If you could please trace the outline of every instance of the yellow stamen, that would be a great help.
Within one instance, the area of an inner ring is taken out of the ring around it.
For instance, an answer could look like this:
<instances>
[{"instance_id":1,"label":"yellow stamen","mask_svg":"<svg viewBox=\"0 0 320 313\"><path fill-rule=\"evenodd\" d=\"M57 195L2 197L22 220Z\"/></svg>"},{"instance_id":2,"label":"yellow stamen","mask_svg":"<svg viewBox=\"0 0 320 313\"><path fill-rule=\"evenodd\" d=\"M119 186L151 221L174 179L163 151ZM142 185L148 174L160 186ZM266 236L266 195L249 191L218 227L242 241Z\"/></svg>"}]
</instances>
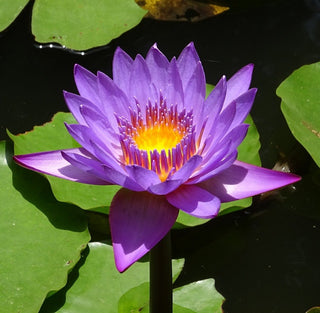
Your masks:
<instances>
[{"instance_id":1,"label":"yellow stamen","mask_svg":"<svg viewBox=\"0 0 320 313\"><path fill-rule=\"evenodd\" d=\"M167 151L171 149L177 145L183 138L183 134L179 132L174 128L170 125L171 126L162 125L157 126L145 128L138 130L133 138L139 150L152 151L156 150L160 153L163 150Z\"/></svg>"}]
</instances>

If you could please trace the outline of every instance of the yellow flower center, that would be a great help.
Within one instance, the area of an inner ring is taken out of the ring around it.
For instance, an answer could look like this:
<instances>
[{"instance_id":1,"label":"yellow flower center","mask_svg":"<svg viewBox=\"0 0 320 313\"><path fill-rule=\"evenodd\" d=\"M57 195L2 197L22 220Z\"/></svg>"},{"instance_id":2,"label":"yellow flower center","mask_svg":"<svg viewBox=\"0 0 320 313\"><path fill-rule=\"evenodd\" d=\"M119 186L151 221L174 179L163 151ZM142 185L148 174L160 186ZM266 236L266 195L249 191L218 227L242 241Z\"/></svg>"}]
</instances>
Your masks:
<instances>
[{"instance_id":1,"label":"yellow flower center","mask_svg":"<svg viewBox=\"0 0 320 313\"><path fill-rule=\"evenodd\" d=\"M147 151L147 152L156 150L160 153L163 150L167 151L170 150L178 144L182 140L184 136L171 125L170 126L162 125L149 128L145 128L137 130L137 132L133 137L133 139L136 144L138 149Z\"/></svg>"},{"instance_id":2,"label":"yellow flower center","mask_svg":"<svg viewBox=\"0 0 320 313\"><path fill-rule=\"evenodd\" d=\"M189 158L195 154L197 149L192 117L192 112L185 113L185 110L178 113L177 106L172 106L168 107L165 100L161 99L160 104L153 104L149 103L145 108L145 112L143 114L138 103L136 111L130 110L130 121L122 117L116 116L118 123L120 134L120 142L123 154L121 162L125 165L137 165L153 171L157 173L161 181L165 181L168 177L181 168Z\"/></svg>"}]
</instances>

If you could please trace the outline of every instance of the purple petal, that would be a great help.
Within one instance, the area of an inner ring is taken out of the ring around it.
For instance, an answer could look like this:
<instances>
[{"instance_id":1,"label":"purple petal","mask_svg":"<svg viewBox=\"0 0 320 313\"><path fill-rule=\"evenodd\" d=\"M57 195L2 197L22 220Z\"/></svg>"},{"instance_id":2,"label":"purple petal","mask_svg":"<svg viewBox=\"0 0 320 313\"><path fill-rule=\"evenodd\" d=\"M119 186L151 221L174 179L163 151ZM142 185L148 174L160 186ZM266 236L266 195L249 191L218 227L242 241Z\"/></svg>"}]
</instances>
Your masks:
<instances>
[{"instance_id":1,"label":"purple petal","mask_svg":"<svg viewBox=\"0 0 320 313\"><path fill-rule=\"evenodd\" d=\"M72 149L54 151L34 153L33 154L19 155L13 157L16 162L20 165L24 167L41 173L46 174L73 181L82 183L98 185L105 185L109 183L100 179L99 178L72 165L62 156L62 152L67 152L76 153L85 156L84 152L83 154L84 149L80 148Z\"/></svg>"},{"instance_id":2,"label":"purple petal","mask_svg":"<svg viewBox=\"0 0 320 313\"><path fill-rule=\"evenodd\" d=\"M130 178L131 178L135 181L142 187L146 190L152 185L158 184L161 182L159 176L153 171L142 167L137 165L128 165L130 166L126 166L126 170L128 173Z\"/></svg>"},{"instance_id":3,"label":"purple petal","mask_svg":"<svg viewBox=\"0 0 320 313\"><path fill-rule=\"evenodd\" d=\"M116 266L120 273L124 271L148 252L167 234L175 222L178 215L178 209L170 205L164 197L152 195L146 192L137 193L124 189L120 189L113 199L110 208L110 219L109 217Z\"/></svg>"},{"instance_id":4,"label":"purple petal","mask_svg":"<svg viewBox=\"0 0 320 313\"><path fill-rule=\"evenodd\" d=\"M154 103L157 99L156 95L154 94L152 85L151 84L151 75L145 61L141 55L137 55L133 63L129 84L129 96L130 94L129 100L135 98L141 106L142 111L144 112L149 99L151 100L151 103Z\"/></svg>"},{"instance_id":5,"label":"purple petal","mask_svg":"<svg viewBox=\"0 0 320 313\"><path fill-rule=\"evenodd\" d=\"M116 185L118 185L133 191L137 192L144 191L144 188L143 188L139 185L132 179L125 174L122 173L114 169L109 167L103 166L104 174L107 180L111 182Z\"/></svg>"},{"instance_id":6,"label":"purple petal","mask_svg":"<svg viewBox=\"0 0 320 313\"><path fill-rule=\"evenodd\" d=\"M231 129L238 125L242 123L248 115L251 109L252 105L254 101L257 90L256 88L253 88L244 93L235 100L234 100L236 104L236 113L233 120L232 124L230 125L230 129Z\"/></svg>"},{"instance_id":7,"label":"purple petal","mask_svg":"<svg viewBox=\"0 0 320 313\"><path fill-rule=\"evenodd\" d=\"M215 196L206 190L199 187L195 185L181 185L178 189L171 193L165 196L170 204L191 215L196 217L208 219L217 216L220 208L220 202L219 198Z\"/></svg>"},{"instance_id":8,"label":"purple petal","mask_svg":"<svg viewBox=\"0 0 320 313\"><path fill-rule=\"evenodd\" d=\"M142 191L143 189L127 176L113 168L108 167L101 163L97 160L93 159L92 156L86 157L82 155L75 153L66 152L62 151L62 155L69 163L75 167L79 168L79 169L95 176L105 181L109 184L125 186L132 190L138 191Z\"/></svg>"},{"instance_id":9,"label":"purple petal","mask_svg":"<svg viewBox=\"0 0 320 313\"><path fill-rule=\"evenodd\" d=\"M176 189L182 184L182 180L168 180L161 183L154 185L150 186L148 189L149 192L154 194L157 195L165 195L169 193L174 191Z\"/></svg>"},{"instance_id":10,"label":"purple petal","mask_svg":"<svg viewBox=\"0 0 320 313\"><path fill-rule=\"evenodd\" d=\"M202 139L200 145L201 146L211 132L212 128L213 128L220 113L223 105L226 93L227 84L225 76L223 76L205 101L203 107L201 116L203 120L207 120L206 124L203 131ZM198 123L196 126L196 131L198 135L200 132L200 127L203 127L202 123Z\"/></svg>"},{"instance_id":11,"label":"purple petal","mask_svg":"<svg viewBox=\"0 0 320 313\"><path fill-rule=\"evenodd\" d=\"M189 159L180 169L171 176L169 180L181 180L181 183L183 183L188 180L191 175L196 168L200 165L202 161L202 157L198 155L195 155Z\"/></svg>"},{"instance_id":12,"label":"purple petal","mask_svg":"<svg viewBox=\"0 0 320 313\"><path fill-rule=\"evenodd\" d=\"M100 95L101 100L103 105L103 109L105 116L110 122L110 123L114 129L118 129L118 125L114 113L114 112L121 116L127 118L128 120L130 116L128 106L129 108L129 100L122 90L106 75L102 72L98 72L98 83Z\"/></svg>"},{"instance_id":13,"label":"purple petal","mask_svg":"<svg viewBox=\"0 0 320 313\"><path fill-rule=\"evenodd\" d=\"M253 69L253 64L248 64L248 65L242 68L229 79L227 85L227 91L226 98L224 103L224 107L230 103L232 101L240 96L240 95L248 90L251 82L251 80Z\"/></svg>"},{"instance_id":14,"label":"purple petal","mask_svg":"<svg viewBox=\"0 0 320 313\"><path fill-rule=\"evenodd\" d=\"M247 133L249 126L248 124L242 124L240 125L239 125L233 129L222 138L221 141L214 145L203 154L203 163L209 164L214 159L216 159L215 156L218 152L222 150L229 145L228 150L225 151L225 155L223 156L222 154L222 157L226 156L237 149L237 147L241 144L245 137Z\"/></svg>"},{"instance_id":15,"label":"purple petal","mask_svg":"<svg viewBox=\"0 0 320 313\"><path fill-rule=\"evenodd\" d=\"M205 143L205 148L203 154L203 155L209 151L223 138L230 128L231 125L236 113L236 103L232 102L217 118L216 122L212 126L210 131L207 136ZM210 125L206 125L206 127L208 126Z\"/></svg>"},{"instance_id":16,"label":"purple petal","mask_svg":"<svg viewBox=\"0 0 320 313\"><path fill-rule=\"evenodd\" d=\"M183 89L186 90L186 85L193 74L195 69L197 65L200 60L196 50L192 41L191 43L187 45L181 53L179 57L178 56L177 64L181 78L183 85Z\"/></svg>"},{"instance_id":17,"label":"purple petal","mask_svg":"<svg viewBox=\"0 0 320 313\"><path fill-rule=\"evenodd\" d=\"M176 103L178 107L178 111L183 109L184 100L184 96L182 82L177 66L177 63L175 58L173 58L170 63L168 69L168 79L166 88L164 91L164 97L166 98L168 105L176 105Z\"/></svg>"},{"instance_id":18,"label":"purple petal","mask_svg":"<svg viewBox=\"0 0 320 313\"><path fill-rule=\"evenodd\" d=\"M81 96L89 100L98 106L102 103L101 102L99 96L98 86L97 81L97 77L92 73L79 65L76 64L74 68L74 77L77 88Z\"/></svg>"},{"instance_id":19,"label":"purple petal","mask_svg":"<svg viewBox=\"0 0 320 313\"><path fill-rule=\"evenodd\" d=\"M80 111L80 107L84 105L92 108L96 111L100 112L100 111L97 106L96 106L91 102L85 98L82 97L78 95L64 91L64 97L68 107L70 111L73 115L79 124L83 124L86 125L86 123L82 116L81 112Z\"/></svg>"},{"instance_id":20,"label":"purple petal","mask_svg":"<svg viewBox=\"0 0 320 313\"><path fill-rule=\"evenodd\" d=\"M280 172L259 167L238 161L235 161L234 164L227 169L217 175L202 183L201 186L207 190L213 193L220 198L221 202L227 202L248 197L285 186L296 182L301 179L299 176L289 173Z\"/></svg>"},{"instance_id":21,"label":"purple petal","mask_svg":"<svg viewBox=\"0 0 320 313\"><path fill-rule=\"evenodd\" d=\"M113 62L113 79L117 86L122 90L128 95L130 74L131 74L133 61L131 57L125 52L120 48L117 48L114 55Z\"/></svg>"},{"instance_id":22,"label":"purple petal","mask_svg":"<svg viewBox=\"0 0 320 313\"><path fill-rule=\"evenodd\" d=\"M158 89L164 91L166 88L167 83L168 81L168 72L169 62L167 58L165 56L158 48L155 43L150 49L146 57L146 62L150 72L151 73L152 81L156 82Z\"/></svg>"},{"instance_id":23,"label":"purple petal","mask_svg":"<svg viewBox=\"0 0 320 313\"><path fill-rule=\"evenodd\" d=\"M119 167L119 155L115 154L115 150L110 150L108 146L108 141L103 142L91 129L86 126L75 124L70 124L72 125L65 124L66 127L71 136L83 147L103 163L114 168Z\"/></svg>"},{"instance_id":24,"label":"purple petal","mask_svg":"<svg viewBox=\"0 0 320 313\"><path fill-rule=\"evenodd\" d=\"M190 78L187 84L184 92L184 96L185 106L188 111L193 110L194 120L195 126L198 122L204 103L206 91L206 85L205 76L202 65L199 61L194 72Z\"/></svg>"},{"instance_id":25,"label":"purple petal","mask_svg":"<svg viewBox=\"0 0 320 313\"><path fill-rule=\"evenodd\" d=\"M228 168L234 163L236 159L238 154L237 151L233 151L222 159L218 161L215 161L209 166L204 167L204 171L197 175L196 177L192 178L188 184L193 183L199 183L206 180L215 175Z\"/></svg>"},{"instance_id":26,"label":"purple petal","mask_svg":"<svg viewBox=\"0 0 320 313\"><path fill-rule=\"evenodd\" d=\"M118 154L121 150L120 146L119 139L118 129L115 129L109 124L104 115L98 113L89 107L83 106L80 109L81 115L82 113L84 119L89 127L96 135L100 140L103 139L103 141L108 147L113 154Z\"/></svg>"}]
</instances>

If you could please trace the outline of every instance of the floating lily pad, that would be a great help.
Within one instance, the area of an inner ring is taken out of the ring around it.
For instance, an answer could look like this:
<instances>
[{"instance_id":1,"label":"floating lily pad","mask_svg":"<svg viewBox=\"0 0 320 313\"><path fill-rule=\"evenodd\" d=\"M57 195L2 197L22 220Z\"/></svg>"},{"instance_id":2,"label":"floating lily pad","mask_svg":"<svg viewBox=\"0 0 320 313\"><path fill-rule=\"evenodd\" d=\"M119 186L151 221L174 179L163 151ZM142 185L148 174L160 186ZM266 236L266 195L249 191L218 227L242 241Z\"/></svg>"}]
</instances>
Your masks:
<instances>
[{"instance_id":1,"label":"floating lily pad","mask_svg":"<svg viewBox=\"0 0 320 313\"><path fill-rule=\"evenodd\" d=\"M213 278L201 281L195 282L173 290L173 313L222 313L222 305L224 298L215 290ZM120 298L118 308L118 313L125 313L129 312L134 313L149 313L149 283L145 283L131 289Z\"/></svg>"},{"instance_id":2,"label":"floating lily pad","mask_svg":"<svg viewBox=\"0 0 320 313\"><path fill-rule=\"evenodd\" d=\"M118 303L123 294L129 291L130 289L149 281L149 262L137 262L130 267L126 272L120 273L116 270L112 248L109 244L97 243L89 243L89 252L84 263L79 270L79 275L77 279L67 291L65 297L65 302L61 308L54 312L65 313L83 313L118 312ZM173 260L173 280L181 272L183 265L183 260ZM46 310L42 312L53 312Z\"/></svg>"},{"instance_id":3,"label":"floating lily pad","mask_svg":"<svg viewBox=\"0 0 320 313\"><path fill-rule=\"evenodd\" d=\"M11 1L13 0L3 0L1 1L0 2L0 31L2 31L6 29L15 19L23 9L25 6L29 1L30 0L17 0Z\"/></svg>"},{"instance_id":4,"label":"floating lily pad","mask_svg":"<svg viewBox=\"0 0 320 313\"><path fill-rule=\"evenodd\" d=\"M36 0L33 7L32 26L32 31L35 36L36 41L43 43L52 42L56 42L62 45L75 50L84 50L107 44L113 39L118 37L138 24L147 12L139 7L133 0L81 0L57 0L53 1L49 0Z\"/></svg>"},{"instance_id":5,"label":"floating lily pad","mask_svg":"<svg viewBox=\"0 0 320 313\"><path fill-rule=\"evenodd\" d=\"M291 74L286 80L281 83L276 92L278 96L282 99L281 108L290 129L295 138L301 143L310 154L319 167L320 165L320 99L319 95L320 85L320 62L309 65L303 66Z\"/></svg>"},{"instance_id":6,"label":"floating lily pad","mask_svg":"<svg viewBox=\"0 0 320 313\"><path fill-rule=\"evenodd\" d=\"M33 313L38 312L48 293L61 289L66 284L68 272L72 269L79 259L81 250L85 247L90 238L87 228L87 223L83 211L76 207L65 203L60 203L53 197L49 185L45 179L39 175L21 168L12 162L12 152L6 143L0 142L0 173L1 181L0 196L1 200L0 209L0 222L1 236L0 249L1 253L0 264L0 294L1 312L16 312Z\"/></svg>"},{"instance_id":7,"label":"floating lily pad","mask_svg":"<svg viewBox=\"0 0 320 313\"><path fill-rule=\"evenodd\" d=\"M173 302L176 304L188 309L192 310L197 313L222 313L222 305L224 301L223 296L216 291L215 287L215 283L213 279L205 279L207 280L198 281L181 287L174 290L173 295Z\"/></svg>"}]
</instances>

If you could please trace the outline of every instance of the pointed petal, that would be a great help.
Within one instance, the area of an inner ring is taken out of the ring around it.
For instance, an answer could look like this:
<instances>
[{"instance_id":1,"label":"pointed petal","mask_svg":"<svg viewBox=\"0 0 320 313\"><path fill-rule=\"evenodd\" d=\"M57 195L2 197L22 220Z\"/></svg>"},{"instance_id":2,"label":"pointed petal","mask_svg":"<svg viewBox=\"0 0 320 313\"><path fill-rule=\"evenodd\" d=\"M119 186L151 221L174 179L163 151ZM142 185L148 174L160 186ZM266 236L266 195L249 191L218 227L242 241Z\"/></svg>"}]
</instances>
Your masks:
<instances>
[{"instance_id":1,"label":"pointed petal","mask_svg":"<svg viewBox=\"0 0 320 313\"><path fill-rule=\"evenodd\" d=\"M141 55L137 55L133 63L132 69L129 82L129 94L131 98L129 100L136 98L141 106L141 109L143 109L143 114L149 99L153 104L157 99L157 98L153 91L153 88L151 84L151 75L149 70L145 61Z\"/></svg>"},{"instance_id":2,"label":"pointed petal","mask_svg":"<svg viewBox=\"0 0 320 313\"><path fill-rule=\"evenodd\" d=\"M129 85L129 81L132 69L133 60L132 59L129 55L120 48L118 47L115 52L114 54L113 63L113 79L117 86L122 90L128 95Z\"/></svg>"},{"instance_id":3,"label":"pointed petal","mask_svg":"<svg viewBox=\"0 0 320 313\"><path fill-rule=\"evenodd\" d=\"M224 107L228 105L230 102L239 97L242 93L246 92L249 88L251 81L252 74L253 70L253 64L248 64L236 73L228 80L227 87L227 91L226 98L224 103Z\"/></svg>"},{"instance_id":4,"label":"pointed petal","mask_svg":"<svg viewBox=\"0 0 320 313\"><path fill-rule=\"evenodd\" d=\"M167 103L169 106L173 104L178 106L178 110L183 110L184 100L183 83L180 76L177 65L176 59L174 58L173 58L170 63L168 69L168 79L167 81L166 88L164 91L164 96L167 101Z\"/></svg>"},{"instance_id":5,"label":"pointed petal","mask_svg":"<svg viewBox=\"0 0 320 313\"><path fill-rule=\"evenodd\" d=\"M75 124L70 124L72 125L65 124L66 127L71 136L84 148L88 151L103 163L114 168L119 167L119 163L118 156L115 152L115 149L111 150L110 149L107 144L109 143L108 141L104 142L89 128L86 126Z\"/></svg>"},{"instance_id":6,"label":"pointed petal","mask_svg":"<svg viewBox=\"0 0 320 313\"><path fill-rule=\"evenodd\" d=\"M178 58L177 63L177 64L181 78L183 84L183 88L185 91L186 85L191 77L195 69L195 68L200 60L196 50L194 46L193 42L192 42L186 46L183 50Z\"/></svg>"},{"instance_id":7,"label":"pointed petal","mask_svg":"<svg viewBox=\"0 0 320 313\"><path fill-rule=\"evenodd\" d=\"M79 95L64 91L64 97L68 107L70 111L73 115L79 124L87 125L86 124L84 120L80 111L80 107L84 105L92 108L96 111L100 112L99 108L94 104L87 99L80 96Z\"/></svg>"},{"instance_id":8,"label":"pointed petal","mask_svg":"<svg viewBox=\"0 0 320 313\"><path fill-rule=\"evenodd\" d=\"M97 75L98 79L98 84L100 95L101 101L103 105L103 109L106 118L107 118L114 129L118 128L117 122L114 113L129 119L130 116L129 111L129 100L126 95L113 81L113 80L103 73L99 71Z\"/></svg>"},{"instance_id":9,"label":"pointed petal","mask_svg":"<svg viewBox=\"0 0 320 313\"><path fill-rule=\"evenodd\" d=\"M201 141L200 146L201 147L210 133L215 124L218 117L222 109L223 104L225 99L227 84L225 76L223 76L205 101L202 109L201 120L207 120L205 127L204 125L203 133ZM203 127L202 123L198 123L196 126L196 133L199 134L200 132L200 127Z\"/></svg>"},{"instance_id":10,"label":"pointed petal","mask_svg":"<svg viewBox=\"0 0 320 313\"><path fill-rule=\"evenodd\" d=\"M84 155L83 153L84 149L80 148L75 148L77 149L72 149L53 151L14 156L14 160L20 165L24 167L41 173L50 175L65 179L72 181L84 183L89 184L100 185L104 185L108 184L107 182L102 180L97 177L74 166L69 163L62 155L62 151L70 152Z\"/></svg>"},{"instance_id":11,"label":"pointed petal","mask_svg":"<svg viewBox=\"0 0 320 313\"><path fill-rule=\"evenodd\" d=\"M158 88L163 91L165 90L167 82L168 82L168 72L169 62L167 58L165 56L158 48L155 43L150 49L146 57L146 62L150 72L151 74L152 80L154 83L155 81Z\"/></svg>"},{"instance_id":12,"label":"pointed petal","mask_svg":"<svg viewBox=\"0 0 320 313\"><path fill-rule=\"evenodd\" d=\"M91 107L83 106L79 109L86 123L93 133L95 133L98 138L103 138L103 141L108 147L112 153L118 154L121 149L119 139L118 128L114 129L110 123L106 119L104 115L100 113L100 114L90 108Z\"/></svg>"},{"instance_id":13,"label":"pointed petal","mask_svg":"<svg viewBox=\"0 0 320 313\"><path fill-rule=\"evenodd\" d=\"M169 203L183 211L193 216L206 219L215 217L218 213L220 208L220 202L219 198L215 196L206 190L199 187L195 185L181 185L178 189L171 193L165 196Z\"/></svg>"},{"instance_id":14,"label":"pointed petal","mask_svg":"<svg viewBox=\"0 0 320 313\"><path fill-rule=\"evenodd\" d=\"M254 101L257 90L256 88L253 88L244 93L235 100L234 100L236 104L236 113L233 120L232 124L230 125L230 129L231 129L242 123L248 115L252 107L252 105Z\"/></svg>"},{"instance_id":15,"label":"pointed petal","mask_svg":"<svg viewBox=\"0 0 320 313\"><path fill-rule=\"evenodd\" d=\"M114 197L110 207L110 223L113 246L116 266L120 273L124 271L148 252L167 234L175 222L178 215L178 209L169 204L164 197L152 195L146 192L137 193L122 188Z\"/></svg>"},{"instance_id":16,"label":"pointed petal","mask_svg":"<svg viewBox=\"0 0 320 313\"><path fill-rule=\"evenodd\" d=\"M159 176L153 171L142 167L137 165L129 165L131 166L126 166L126 170L128 173L129 177L133 179L135 181L146 190L152 185L158 184L161 182Z\"/></svg>"},{"instance_id":17,"label":"pointed petal","mask_svg":"<svg viewBox=\"0 0 320 313\"><path fill-rule=\"evenodd\" d=\"M79 155L81 154L66 151L62 151L62 156L72 165L78 168L83 171L93 175L106 182L106 184L121 185L129 185L134 187L134 190L140 191L143 189L136 186L136 184L125 175L115 169L110 167L106 167L106 165L93 158L89 155L90 156Z\"/></svg>"},{"instance_id":18,"label":"pointed petal","mask_svg":"<svg viewBox=\"0 0 320 313\"><path fill-rule=\"evenodd\" d=\"M102 103L101 102L99 96L98 86L97 82L97 78L94 74L77 64L76 64L74 68L74 77L77 88L81 96L89 100L98 106Z\"/></svg>"},{"instance_id":19,"label":"pointed petal","mask_svg":"<svg viewBox=\"0 0 320 313\"><path fill-rule=\"evenodd\" d=\"M205 97L206 91L206 85L205 76L202 65L199 61L193 73L188 82L184 91L184 100L185 108L189 111L193 109L194 121L195 126L198 122L202 112L202 108L204 104Z\"/></svg>"},{"instance_id":20,"label":"pointed petal","mask_svg":"<svg viewBox=\"0 0 320 313\"><path fill-rule=\"evenodd\" d=\"M220 198L221 202L227 202L252 196L268 191L276 189L299 181L301 178L294 174L281 172L263 168L252 165L239 161L235 161L234 164L227 169L217 175L202 183L201 186L214 194Z\"/></svg>"}]
</instances>

